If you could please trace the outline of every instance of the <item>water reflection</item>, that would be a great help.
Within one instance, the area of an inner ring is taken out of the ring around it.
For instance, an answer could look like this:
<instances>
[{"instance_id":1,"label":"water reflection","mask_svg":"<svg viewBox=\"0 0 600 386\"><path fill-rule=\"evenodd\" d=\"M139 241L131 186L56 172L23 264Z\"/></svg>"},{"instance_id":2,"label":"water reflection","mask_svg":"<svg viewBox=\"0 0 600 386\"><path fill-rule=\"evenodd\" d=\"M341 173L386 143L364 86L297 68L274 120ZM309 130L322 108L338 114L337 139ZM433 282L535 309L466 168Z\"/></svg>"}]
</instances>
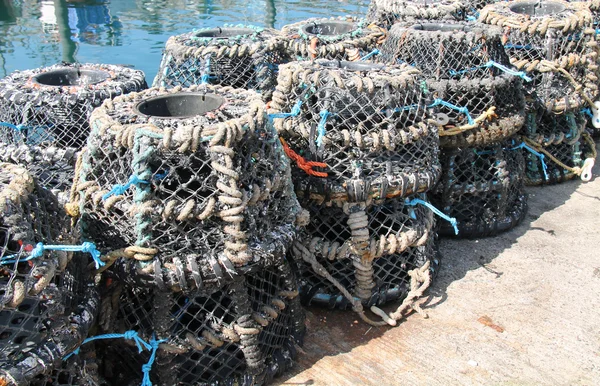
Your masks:
<instances>
[{"instance_id":1,"label":"water reflection","mask_svg":"<svg viewBox=\"0 0 600 386\"><path fill-rule=\"evenodd\" d=\"M0 0L0 76L4 76L12 71L50 65L60 61L71 62L98 62L132 65L143 70L148 79L152 80L158 67L163 46L169 36L198 28L218 26L227 23L243 23L278 28L285 24L316 16L325 17L344 15L365 16L369 0L171 0L91 0Z\"/></svg>"}]
</instances>

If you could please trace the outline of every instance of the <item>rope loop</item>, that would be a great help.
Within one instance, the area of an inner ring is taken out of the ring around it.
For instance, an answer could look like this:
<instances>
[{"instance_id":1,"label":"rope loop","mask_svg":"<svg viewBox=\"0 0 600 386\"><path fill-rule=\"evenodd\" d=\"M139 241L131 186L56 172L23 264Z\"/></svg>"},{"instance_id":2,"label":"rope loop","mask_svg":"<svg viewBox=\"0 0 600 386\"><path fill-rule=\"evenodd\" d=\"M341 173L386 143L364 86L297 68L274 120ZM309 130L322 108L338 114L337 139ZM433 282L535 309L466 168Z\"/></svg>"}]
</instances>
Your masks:
<instances>
[{"instance_id":1,"label":"rope loop","mask_svg":"<svg viewBox=\"0 0 600 386\"><path fill-rule=\"evenodd\" d=\"M456 235L458 235L459 231L457 226L457 222L456 218L451 217L442 212L430 203L419 198L415 198L411 200L407 198L404 205L414 206L419 205L425 206L441 218L449 222L452 226Z\"/></svg>"}]
</instances>

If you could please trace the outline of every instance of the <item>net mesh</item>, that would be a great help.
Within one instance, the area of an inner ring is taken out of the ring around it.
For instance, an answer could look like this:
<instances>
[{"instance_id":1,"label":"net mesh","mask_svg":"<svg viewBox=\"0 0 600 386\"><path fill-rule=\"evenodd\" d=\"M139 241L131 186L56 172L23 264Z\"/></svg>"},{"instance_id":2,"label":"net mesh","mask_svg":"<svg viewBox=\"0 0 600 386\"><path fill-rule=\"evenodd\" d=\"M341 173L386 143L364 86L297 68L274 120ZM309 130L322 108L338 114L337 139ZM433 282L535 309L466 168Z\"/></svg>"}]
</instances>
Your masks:
<instances>
[{"instance_id":1,"label":"net mesh","mask_svg":"<svg viewBox=\"0 0 600 386\"><path fill-rule=\"evenodd\" d=\"M549 113L542 108L532 109L528 115L528 122L524 128L525 136L530 139L536 148L543 149L569 168L582 167L585 158L593 157L593 150L588 142L584 140L586 121L585 114L577 112L569 112L561 114ZM550 184L559 183L573 178L577 175L571 170L566 169L547 157L542 161L538 155L527 152L526 185L533 185ZM547 168L544 174L545 167Z\"/></svg>"},{"instance_id":2,"label":"net mesh","mask_svg":"<svg viewBox=\"0 0 600 386\"><path fill-rule=\"evenodd\" d=\"M1 160L25 165L39 181L42 186L59 190L67 190L71 184L76 152L84 146L89 132L88 120L93 109L101 104L105 99L143 89L146 85L143 72L112 65L82 64L63 64L48 67L14 73L0 81L0 141L4 148L0 156Z\"/></svg>"},{"instance_id":3,"label":"net mesh","mask_svg":"<svg viewBox=\"0 0 600 386\"><path fill-rule=\"evenodd\" d=\"M481 237L492 236L512 228L522 221L527 211L527 196L524 190L525 158L520 149L512 149L516 146L511 141L490 146L462 149L444 150L441 156L443 171L441 179L432 196L432 201L448 215L457 219L460 237ZM441 235L454 235L454 230L445 223L440 223L439 230Z\"/></svg>"},{"instance_id":4,"label":"net mesh","mask_svg":"<svg viewBox=\"0 0 600 386\"><path fill-rule=\"evenodd\" d=\"M253 89L261 92L265 101L269 100L276 83L277 67L280 63L288 61L279 32L275 30L243 25L205 29L200 29L193 32L171 37L167 42L158 72L153 84L157 86L170 88L176 86L188 87L192 85L207 83L245 89Z\"/></svg>"},{"instance_id":5,"label":"net mesh","mask_svg":"<svg viewBox=\"0 0 600 386\"><path fill-rule=\"evenodd\" d=\"M389 28L394 24L398 22L421 20L464 20L469 10L468 6L468 2L452 0L415 0L411 1L393 0L372 0L369 7L367 19L370 23L375 23L383 27Z\"/></svg>"},{"instance_id":6,"label":"net mesh","mask_svg":"<svg viewBox=\"0 0 600 386\"><path fill-rule=\"evenodd\" d=\"M525 103L521 80L505 67L510 63L501 42L501 29L473 23L445 22L441 23L397 24L391 28L388 38L382 47L378 61L393 63L408 63L419 69L427 79L429 92L429 106L435 108L437 121L443 128L440 132L440 146L446 148L451 148L471 146L482 146L498 142L515 134L523 126L525 111Z\"/></svg>"},{"instance_id":7,"label":"net mesh","mask_svg":"<svg viewBox=\"0 0 600 386\"><path fill-rule=\"evenodd\" d=\"M40 187L26 170L16 165L1 163L0 168L0 254L0 292L2 307L0 314L0 380L23 384L28 384L37 376L51 370L62 357L72 351L85 336L92 322L97 304L94 289L87 287L86 279L88 260L87 255L48 250L38 257L31 258L33 249L40 243L71 243L65 214L55 197L48 191Z\"/></svg>"},{"instance_id":8,"label":"net mesh","mask_svg":"<svg viewBox=\"0 0 600 386\"><path fill-rule=\"evenodd\" d=\"M598 93L598 66L597 61L599 50L591 14L586 5L582 3L569 3L559 0L523 0L512 2L500 2L489 5L482 10L479 20L484 23L504 27L503 42L512 64L519 70L525 71L533 80L526 84L530 93L544 104L548 110L564 111L581 107L595 98Z\"/></svg>"},{"instance_id":9,"label":"net mesh","mask_svg":"<svg viewBox=\"0 0 600 386\"><path fill-rule=\"evenodd\" d=\"M355 61L372 53L385 38L385 32L377 26L370 25L364 20L348 17L325 19L310 19L282 27L286 49L292 60L303 60L322 59Z\"/></svg>"},{"instance_id":10,"label":"net mesh","mask_svg":"<svg viewBox=\"0 0 600 386\"><path fill-rule=\"evenodd\" d=\"M277 87L270 106L269 115L283 140L286 152L294 161L292 172L298 196L320 201L365 201L366 197L381 199L425 191L435 184L440 172L438 156L438 134L436 126L428 122L423 99L423 87L417 70L405 65L388 65L364 63L317 61L292 63L281 66Z\"/></svg>"},{"instance_id":11,"label":"net mesh","mask_svg":"<svg viewBox=\"0 0 600 386\"><path fill-rule=\"evenodd\" d=\"M176 88L169 91L154 89L117 98L96 110L91 118L92 130L87 149L82 159L80 179L76 182L74 204L79 205L83 238L94 241L103 252L108 252L110 262L119 257L126 257L127 276L140 279L138 284L186 290L209 285L219 285L234 276L237 269L264 260L269 261L285 254L286 247L294 235L296 217L300 209L293 192L289 171L289 161L283 156L280 143L273 129L267 126L263 103L256 92L206 85L180 91ZM165 106L178 106L178 110L168 110Z\"/></svg>"},{"instance_id":12,"label":"net mesh","mask_svg":"<svg viewBox=\"0 0 600 386\"><path fill-rule=\"evenodd\" d=\"M429 269L432 274L437 273L439 258L437 254L432 212L421 206L416 207L405 204L403 199L391 199L384 203L363 209L359 214L336 206L326 207L310 204L306 206L311 215L310 223L297 239L337 281L366 306L379 305L404 299L410 289L410 278L407 271L423 267L426 262L430 263ZM304 304L316 304L329 307L348 308L353 306L349 301L331 281L321 275L310 263L295 255L299 273L301 298ZM357 234L367 234L362 242L358 242ZM364 224L361 229L356 228L359 223Z\"/></svg>"},{"instance_id":13,"label":"net mesh","mask_svg":"<svg viewBox=\"0 0 600 386\"><path fill-rule=\"evenodd\" d=\"M54 370L50 373L40 375L31 381L30 386L107 386L108 384L98 376L98 360L92 344L81 350L82 351L79 355L73 356L63 362L62 366Z\"/></svg>"},{"instance_id":14,"label":"net mesh","mask_svg":"<svg viewBox=\"0 0 600 386\"><path fill-rule=\"evenodd\" d=\"M197 290L184 293L164 292L142 287L133 287L118 281L117 276L105 281L106 290L103 303L109 306L100 321L103 329L107 331L136 330L142 339L151 339L154 333L157 339L165 340L159 347L156 360L152 367L151 378L154 383L164 385L264 384L290 367L296 354L295 344L301 342L304 332L304 315L299 303L297 285L288 264L281 260L274 266L262 266L247 272L228 285L210 290ZM142 375L140 369L148 361L149 353L138 354L137 347L120 342L114 343L97 343L101 359L101 373L110 384L139 384Z\"/></svg>"}]
</instances>

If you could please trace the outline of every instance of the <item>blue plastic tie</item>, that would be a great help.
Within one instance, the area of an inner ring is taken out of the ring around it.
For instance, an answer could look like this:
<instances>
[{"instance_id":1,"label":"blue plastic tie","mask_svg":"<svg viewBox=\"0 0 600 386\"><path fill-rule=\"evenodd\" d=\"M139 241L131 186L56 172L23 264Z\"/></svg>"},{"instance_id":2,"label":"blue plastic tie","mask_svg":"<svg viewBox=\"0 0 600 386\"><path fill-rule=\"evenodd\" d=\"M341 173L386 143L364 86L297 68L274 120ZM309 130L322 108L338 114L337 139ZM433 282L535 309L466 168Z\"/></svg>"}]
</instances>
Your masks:
<instances>
[{"instance_id":1,"label":"blue plastic tie","mask_svg":"<svg viewBox=\"0 0 600 386\"><path fill-rule=\"evenodd\" d=\"M301 111L302 101L303 100L298 100L294 106L292 108L290 113L278 113L268 114L269 119L281 118L294 117L299 115Z\"/></svg>"},{"instance_id":2,"label":"blue plastic tie","mask_svg":"<svg viewBox=\"0 0 600 386\"><path fill-rule=\"evenodd\" d=\"M531 82L532 80L531 78L527 76L525 72L521 71L516 71L509 68L503 65L492 60L491 60L486 63L485 67L495 67L501 70L502 71L514 76L517 76L521 78L527 82Z\"/></svg>"},{"instance_id":3,"label":"blue plastic tie","mask_svg":"<svg viewBox=\"0 0 600 386\"><path fill-rule=\"evenodd\" d=\"M455 105L451 103L438 98L436 98L433 103L428 106L429 107L434 107L440 105L457 111L466 115L468 121L470 125L474 125L476 123L475 122L472 118L467 107L460 107Z\"/></svg>"},{"instance_id":4,"label":"blue plastic tie","mask_svg":"<svg viewBox=\"0 0 600 386\"><path fill-rule=\"evenodd\" d=\"M590 108L585 108L580 111L589 117L589 118L593 118L593 113L592 113Z\"/></svg>"},{"instance_id":5,"label":"blue plastic tie","mask_svg":"<svg viewBox=\"0 0 600 386\"><path fill-rule=\"evenodd\" d=\"M410 200L407 198L404 204L411 206L422 205L426 207L443 219L449 222L452 226L456 235L458 235L459 231L457 226L457 222L456 218L451 217L442 212L430 203L421 199L417 198Z\"/></svg>"},{"instance_id":6,"label":"blue plastic tie","mask_svg":"<svg viewBox=\"0 0 600 386\"><path fill-rule=\"evenodd\" d=\"M166 339L162 340L156 340L154 334L149 343L151 352L150 358L147 363L142 366L143 379L142 380L142 386L152 386L152 383L150 379L150 373L153 364L156 358L156 353L159 347L159 344L167 341Z\"/></svg>"},{"instance_id":7,"label":"blue plastic tie","mask_svg":"<svg viewBox=\"0 0 600 386\"><path fill-rule=\"evenodd\" d=\"M89 253L93 258L96 268L96 269L106 264L100 259L101 253L96 248L95 244L91 242L85 242L80 245L45 245L40 242L34 247L29 256L23 259L15 259L15 254L2 259L1 264L10 264L18 261L23 262L37 258L42 257L44 252L48 250L71 252L80 252Z\"/></svg>"},{"instance_id":8,"label":"blue plastic tie","mask_svg":"<svg viewBox=\"0 0 600 386\"><path fill-rule=\"evenodd\" d=\"M83 345L96 340L115 339L122 339L133 340L138 348L138 352L141 353L145 349L149 350L149 351L153 349L153 346L145 341L138 335L137 331L129 330L122 334L107 334L90 337L85 339L78 348L77 348L72 352L64 357L63 360L67 360L69 358L73 355L77 355L80 353L80 349Z\"/></svg>"},{"instance_id":9,"label":"blue plastic tie","mask_svg":"<svg viewBox=\"0 0 600 386\"><path fill-rule=\"evenodd\" d=\"M539 158L541 162L543 170L546 180L550 180L547 172L547 166L545 162L545 158L544 154L538 152L529 146L524 142L510 150L525 149Z\"/></svg>"},{"instance_id":10,"label":"blue plastic tie","mask_svg":"<svg viewBox=\"0 0 600 386\"><path fill-rule=\"evenodd\" d=\"M362 61L366 60L370 58L375 55L377 55L381 52L377 49L374 49L373 51L361 58L359 59Z\"/></svg>"},{"instance_id":11,"label":"blue plastic tie","mask_svg":"<svg viewBox=\"0 0 600 386\"><path fill-rule=\"evenodd\" d=\"M326 134L326 130L325 126L326 124L327 118L333 114L331 113L327 110L322 110L320 113L321 118L318 125L317 129L318 131L318 135L316 141L318 147L321 147L323 144L323 139Z\"/></svg>"},{"instance_id":12,"label":"blue plastic tie","mask_svg":"<svg viewBox=\"0 0 600 386\"><path fill-rule=\"evenodd\" d=\"M148 184L150 182L143 180L139 179L138 175L132 175L129 180L126 184L119 185L114 185L112 189L108 192L102 196L103 202L112 196L116 195L116 196L124 194L132 185L144 184Z\"/></svg>"}]
</instances>

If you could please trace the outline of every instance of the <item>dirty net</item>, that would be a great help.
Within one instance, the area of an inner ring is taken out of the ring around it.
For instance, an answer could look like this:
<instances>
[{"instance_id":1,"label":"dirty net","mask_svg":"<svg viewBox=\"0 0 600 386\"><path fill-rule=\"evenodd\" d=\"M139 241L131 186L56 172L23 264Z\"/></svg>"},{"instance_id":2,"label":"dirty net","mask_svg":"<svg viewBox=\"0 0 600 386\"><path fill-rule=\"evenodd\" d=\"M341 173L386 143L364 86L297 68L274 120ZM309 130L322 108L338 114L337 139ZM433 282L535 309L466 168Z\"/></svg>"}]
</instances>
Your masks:
<instances>
[{"instance_id":1,"label":"dirty net","mask_svg":"<svg viewBox=\"0 0 600 386\"><path fill-rule=\"evenodd\" d=\"M16 72L0 80L0 141L3 145L3 151L0 155L1 161L21 164L27 167L43 186L61 191L68 190L71 184L76 154L85 144L89 131L88 120L93 109L101 104L105 99L145 88L146 84L143 72L118 66L90 64L62 64L38 69Z\"/></svg>"},{"instance_id":2,"label":"dirty net","mask_svg":"<svg viewBox=\"0 0 600 386\"><path fill-rule=\"evenodd\" d=\"M465 20L469 11L468 2L453 0L415 0L411 1L393 0L372 0L369 6L367 17L368 23L374 23L380 26L388 29L397 22L432 20Z\"/></svg>"},{"instance_id":3,"label":"dirty net","mask_svg":"<svg viewBox=\"0 0 600 386\"><path fill-rule=\"evenodd\" d=\"M170 88L176 86L187 87L206 83L245 89L253 89L261 92L265 101L269 100L274 89L277 75L277 65L288 61L282 38L279 31L246 25L226 25L222 27L201 29L168 38L159 69L153 86Z\"/></svg>"},{"instance_id":4,"label":"dirty net","mask_svg":"<svg viewBox=\"0 0 600 386\"><path fill-rule=\"evenodd\" d=\"M26 170L17 165L2 163L0 167L0 258L0 290L2 306L0 313L0 381L9 384L28 384L36 378L52 370L87 334L96 311L97 301L94 288L87 286L89 255L58 250L44 250L54 244L73 244L68 232L66 216L54 195L38 185Z\"/></svg>"},{"instance_id":5,"label":"dirty net","mask_svg":"<svg viewBox=\"0 0 600 386\"><path fill-rule=\"evenodd\" d=\"M281 31L284 38L284 45L291 60L299 60L297 61L322 59L356 61L362 58L367 59L376 54L378 45L382 43L385 38L385 31L378 26L369 24L366 20L347 17L324 19L315 18L284 26Z\"/></svg>"},{"instance_id":6,"label":"dirty net","mask_svg":"<svg viewBox=\"0 0 600 386\"><path fill-rule=\"evenodd\" d=\"M561 112L581 108L592 104L598 93L598 66L597 61L599 49L591 13L585 3L569 3L558 0L531 1L527 0L514 2L499 2L489 5L482 10L479 18L479 22L499 26L504 29L503 42L512 63L518 71L523 71L532 78L532 82L526 84L531 95L542 102L549 111Z\"/></svg>"},{"instance_id":7,"label":"dirty net","mask_svg":"<svg viewBox=\"0 0 600 386\"><path fill-rule=\"evenodd\" d=\"M332 281L322 276L312 263L302 256L302 251L308 251L327 272L357 300L367 307L403 300L410 290L410 277L407 271L425 268L432 276L436 275L439 264L432 212L421 206L417 207L405 204L405 199L391 199L383 204L372 206L359 213L352 212L336 206L324 207L313 204L305 205L311 216L310 222L299 236L292 252L298 267L300 284L300 294L303 304L316 304L332 308L353 308L354 304L340 290ZM363 234L367 236L358 240Z\"/></svg>"},{"instance_id":8,"label":"dirty net","mask_svg":"<svg viewBox=\"0 0 600 386\"><path fill-rule=\"evenodd\" d=\"M269 116L282 139L285 151L292 161L292 174L297 195L317 202L342 201L358 202L370 199L381 200L392 197L400 197L427 190L435 184L440 172L438 156L438 133L436 125L429 121L423 98L425 87L417 70L406 65L391 65L317 60L313 62L299 62L281 65L277 88L270 106Z\"/></svg>"},{"instance_id":9,"label":"dirty net","mask_svg":"<svg viewBox=\"0 0 600 386\"><path fill-rule=\"evenodd\" d=\"M492 236L510 229L519 224L527 213L527 196L524 190L525 158L521 148L517 148L513 141L508 141L490 146L461 149L447 149L441 152L441 160L443 167L443 174L431 197L433 203L450 216L456 218L460 237L481 237ZM444 222L439 222L439 235L451 236L455 234L452 228Z\"/></svg>"},{"instance_id":10,"label":"dirty net","mask_svg":"<svg viewBox=\"0 0 600 386\"><path fill-rule=\"evenodd\" d=\"M428 107L433 109L436 121L441 127L439 135L441 147L448 148L471 146L482 146L498 142L515 134L524 125L525 103L521 82L526 76L509 68L509 61L501 42L501 29L482 25L453 22L431 23L399 24L393 26L377 60L386 63L408 63L419 69L427 80L427 89Z\"/></svg>"}]
</instances>

